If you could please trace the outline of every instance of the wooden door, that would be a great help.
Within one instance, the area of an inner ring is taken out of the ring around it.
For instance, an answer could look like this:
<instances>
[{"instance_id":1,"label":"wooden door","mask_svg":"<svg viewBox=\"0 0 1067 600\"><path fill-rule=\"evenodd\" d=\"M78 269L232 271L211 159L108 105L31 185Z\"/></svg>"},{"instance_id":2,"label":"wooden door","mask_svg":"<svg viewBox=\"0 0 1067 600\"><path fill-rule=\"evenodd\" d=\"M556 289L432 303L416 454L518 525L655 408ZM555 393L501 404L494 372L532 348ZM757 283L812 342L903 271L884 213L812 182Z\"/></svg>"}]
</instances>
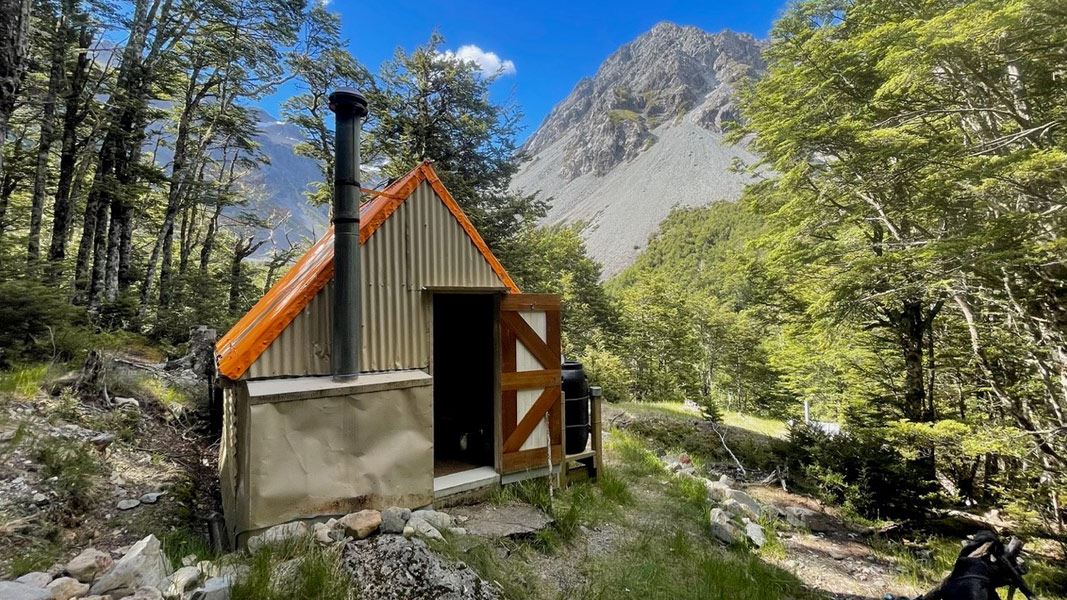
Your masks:
<instances>
[{"instance_id":1,"label":"wooden door","mask_svg":"<svg viewBox=\"0 0 1067 600\"><path fill-rule=\"evenodd\" d=\"M548 466L550 446L552 466L558 466L562 457L562 417L560 314L560 299L558 295L538 294L508 294L503 297L500 308L501 338L501 389L502 473L509 473Z\"/></svg>"}]
</instances>

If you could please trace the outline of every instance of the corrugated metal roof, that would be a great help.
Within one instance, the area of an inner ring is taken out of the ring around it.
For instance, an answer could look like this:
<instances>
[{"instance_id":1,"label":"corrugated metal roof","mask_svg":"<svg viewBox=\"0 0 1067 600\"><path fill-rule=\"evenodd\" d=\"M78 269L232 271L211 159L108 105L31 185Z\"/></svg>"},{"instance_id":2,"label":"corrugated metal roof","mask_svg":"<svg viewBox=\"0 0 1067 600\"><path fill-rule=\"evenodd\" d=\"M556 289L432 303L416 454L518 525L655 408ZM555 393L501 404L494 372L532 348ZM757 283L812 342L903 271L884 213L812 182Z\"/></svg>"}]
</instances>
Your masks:
<instances>
[{"instance_id":1,"label":"corrugated metal roof","mask_svg":"<svg viewBox=\"0 0 1067 600\"><path fill-rule=\"evenodd\" d=\"M233 380L240 379L249 368L304 310L333 278L333 232L331 227L305 254L216 345L220 373ZM361 207L360 241L362 245L390 218L424 181L428 183L437 197L447 208L488 264L492 272L509 292L518 293L518 288L441 182L429 162L424 162L402 178L386 188L374 199ZM389 256L392 262L409 260L409 256ZM322 294L318 302L325 301L326 294ZM303 348L302 352L312 352L313 348Z\"/></svg>"}]
</instances>

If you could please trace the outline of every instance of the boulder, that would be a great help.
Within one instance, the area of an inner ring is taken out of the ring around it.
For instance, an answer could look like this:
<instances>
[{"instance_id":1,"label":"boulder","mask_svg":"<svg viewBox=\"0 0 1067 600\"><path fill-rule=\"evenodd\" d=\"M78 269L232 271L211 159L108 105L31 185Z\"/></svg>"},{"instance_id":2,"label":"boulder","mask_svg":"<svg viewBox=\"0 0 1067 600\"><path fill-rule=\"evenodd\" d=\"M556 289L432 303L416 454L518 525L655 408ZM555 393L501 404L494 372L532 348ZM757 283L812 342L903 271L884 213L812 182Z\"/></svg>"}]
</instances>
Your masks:
<instances>
[{"instance_id":1,"label":"boulder","mask_svg":"<svg viewBox=\"0 0 1067 600\"><path fill-rule=\"evenodd\" d=\"M150 586L144 586L138 588L133 595L125 597L121 600L163 600L163 595L157 588Z\"/></svg>"},{"instance_id":2,"label":"boulder","mask_svg":"<svg viewBox=\"0 0 1067 600\"><path fill-rule=\"evenodd\" d=\"M233 579L227 575L207 579L201 587L193 591L191 595L191 600L229 600Z\"/></svg>"},{"instance_id":3,"label":"boulder","mask_svg":"<svg viewBox=\"0 0 1067 600\"><path fill-rule=\"evenodd\" d=\"M91 596L83 596L78 600L113 600L111 595L93 595Z\"/></svg>"},{"instance_id":4,"label":"boulder","mask_svg":"<svg viewBox=\"0 0 1067 600\"><path fill-rule=\"evenodd\" d=\"M730 518L725 511L719 508L713 508L709 514L710 531L713 537L726 544L736 544L741 538L741 533L737 526L732 523Z\"/></svg>"},{"instance_id":5,"label":"boulder","mask_svg":"<svg viewBox=\"0 0 1067 600\"><path fill-rule=\"evenodd\" d=\"M50 573L38 571L27 573L15 579L16 582L37 587L44 588L52 581L53 577Z\"/></svg>"},{"instance_id":6,"label":"boulder","mask_svg":"<svg viewBox=\"0 0 1067 600\"><path fill-rule=\"evenodd\" d=\"M732 499L745 506L755 515L759 515L761 511L761 506L750 496L746 493L740 490L731 490L728 495L728 498Z\"/></svg>"},{"instance_id":7,"label":"boulder","mask_svg":"<svg viewBox=\"0 0 1067 600\"><path fill-rule=\"evenodd\" d=\"M162 552L160 542L154 535L149 535L132 546L129 551L93 584L90 590L91 594L100 595L111 592L113 596L122 596L116 591L121 590L128 591L147 586L158 586L169 574L169 565Z\"/></svg>"},{"instance_id":8,"label":"boulder","mask_svg":"<svg viewBox=\"0 0 1067 600\"><path fill-rule=\"evenodd\" d=\"M343 538L343 534L340 530L334 529L325 523L314 523L312 527L314 536L317 542L322 545L330 545L338 541L334 536L340 533Z\"/></svg>"},{"instance_id":9,"label":"boulder","mask_svg":"<svg viewBox=\"0 0 1067 600\"><path fill-rule=\"evenodd\" d=\"M0 600L53 600L52 592L45 588L12 581L0 581Z\"/></svg>"},{"instance_id":10,"label":"boulder","mask_svg":"<svg viewBox=\"0 0 1067 600\"><path fill-rule=\"evenodd\" d=\"M117 504L117 508L120 510L129 510L135 508L140 505L141 502L137 499L122 499Z\"/></svg>"},{"instance_id":11,"label":"boulder","mask_svg":"<svg viewBox=\"0 0 1067 600\"><path fill-rule=\"evenodd\" d=\"M410 538L414 536L416 532L414 528L410 525L406 525L403 530L402 535L406 538Z\"/></svg>"},{"instance_id":12,"label":"boulder","mask_svg":"<svg viewBox=\"0 0 1067 600\"><path fill-rule=\"evenodd\" d=\"M307 536L309 532L308 525L301 521L296 521L274 526L259 534L250 538L247 543L247 548L249 552L255 552L262 547L269 544L275 544L295 540Z\"/></svg>"},{"instance_id":13,"label":"boulder","mask_svg":"<svg viewBox=\"0 0 1067 600\"><path fill-rule=\"evenodd\" d=\"M412 537L408 534L407 529L412 529L412 535L416 534L429 539L442 540L443 537L436 527L417 514L422 511L415 511L412 515L404 531L405 537Z\"/></svg>"},{"instance_id":14,"label":"boulder","mask_svg":"<svg viewBox=\"0 0 1067 600\"><path fill-rule=\"evenodd\" d=\"M62 577L52 581L48 584L46 589L51 593L54 600L68 600L86 595L89 592L90 586L71 577Z\"/></svg>"},{"instance_id":15,"label":"boulder","mask_svg":"<svg viewBox=\"0 0 1067 600\"><path fill-rule=\"evenodd\" d=\"M411 510L406 508L394 507L389 507L382 511L380 531L383 533L389 533L398 534L402 533L407 523L411 516Z\"/></svg>"},{"instance_id":16,"label":"boulder","mask_svg":"<svg viewBox=\"0 0 1067 600\"><path fill-rule=\"evenodd\" d=\"M749 541L758 548L760 548L765 545L767 541L765 533L762 527L758 523L751 521L747 521L745 524L745 534Z\"/></svg>"},{"instance_id":17,"label":"boulder","mask_svg":"<svg viewBox=\"0 0 1067 600\"><path fill-rule=\"evenodd\" d=\"M455 521L453 517L447 513L431 510L416 510L411 513L411 519L418 518L428 523L436 529L447 529L455 526Z\"/></svg>"},{"instance_id":18,"label":"boulder","mask_svg":"<svg viewBox=\"0 0 1067 600\"><path fill-rule=\"evenodd\" d=\"M736 487L736 481L730 477L725 474L721 474L719 478L718 482L721 483L730 488Z\"/></svg>"},{"instance_id":19,"label":"boulder","mask_svg":"<svg viewBox=\"0 0 1067 600\"><path fill-rule=\"evenodd\" d=\"M103 552L91 547L84 550L68 562L65 566L65 573L81 582L86 583L93 581L97 575L107 570L114 562L109 553Z\"/></svg>"},{"instance_id":20,"label":"boulder","mask_svg":"<svg viewBox=\"0 0 1067 600\"><path fill-rule=\"evenodd\" d=\"M810 529L814 531L816 530L812 525L817 525L819 513L811 509L800 506L793 506L789 507L785 507L782 511L788 524L794 527L801 527Z\"/></svg>"},{"instance_id":21,"label":"boulder","mask_svg":"<svg viewBox=\"0 0 1067 600\"><path fill-rule=\"evenodd\" d=\"M379 511L371 509L368 509L348 514L338 520L338 525L349 535L356 539L365 539L377 531L382 523L382 516Z\"/></svg>"},{"instance_id":22,"label":"boulder","mask_svg":"<svg viewBox=\"0 0 1067 600\"><path fill-rule=\"evenodd\" d=\"M728 498L731 491L733 491L730 486L727 485L720 481L707 481L705 485L708 497L711 502L716 503L720 502Z\"/></svg>"},{"instance_id":23,"label":"boulder","mask_svg":"<svg viewBox=\"0 0 1067 600\"><path fill-rule=\"evenodd\" d=\"M758 518L758 513L754 512L748 505L743 504L732 498L729 498L721 502L720 507L728 514L731 519L739 519L747 517L753 519Z\"/></svg>"},{"instance_id":24,"label":"boulder","mask_svg":"<svg viewBox=\"0 0 1067 600\"><path fill-rule=\"evenodd\" d=\"M168 577L162 588L163 597L170 599L181 599L185 592L195 587L202 575L201 569L196 566L184 566L176 571Z\"/></svg>"}]
</instances>

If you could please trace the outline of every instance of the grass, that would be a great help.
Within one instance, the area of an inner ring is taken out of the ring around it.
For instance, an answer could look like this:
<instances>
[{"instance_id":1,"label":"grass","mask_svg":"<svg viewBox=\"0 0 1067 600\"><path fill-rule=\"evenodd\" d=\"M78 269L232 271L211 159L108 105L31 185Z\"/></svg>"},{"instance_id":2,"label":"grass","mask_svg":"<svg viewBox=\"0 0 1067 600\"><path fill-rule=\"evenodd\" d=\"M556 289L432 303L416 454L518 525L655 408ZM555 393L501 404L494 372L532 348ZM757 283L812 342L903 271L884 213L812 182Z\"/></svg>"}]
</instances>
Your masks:
<instances>
[{"instance_id":1,"label":"grass","mask_svg":"<svg viewBox=\"0 0 1067 600\"><path fill-rule=\"evenodd\" d=\"M63 558L63 546L54 540L38 539L28 547L20 550L19 554L13 558L9 566L11 576L15 578L30 572L46 570Z\"/></svg>"},{"instance_id":2,"label":"grass","mask_svg":"<svg viewBox=\"0 0 1067 600\"><path fill-rule=\"evenodd\" d=\"M680 402L624 402L614 405L625 411L641 415L658 415L671 417L700 418L701 414L699 409Z\"/></svg>"},{"instance_id":3,"label":"grass","mask_svg":"<svg viewBox=\"0 0 1067 600\"><path fill-rule=\"evenodd\" d=\"M320 600L351 600L357 597L354 582L342 562L341 554L343 546L320 547L312 536L266 545L250 555L245 555L243 564L248 567L247 575L239 578L231 590L230 600L287 600L293 598L304 598Z\"/></svg>"},{"instance_id":4,"label":"grass","mask_svg":"<svg viewBox=\"0 0 1067 600\"><path fill-rule=\"evenodd\" d=\"M198 561L205 560L214 560L218 558L206 536L190 528L186 527L171 530L163 535L161 541L162 549L173 569L181 568L183 558L190 555L194 555Z\"/></svg>"},{"instance_id":5,"label":"grass","mask_svg":"<svg viewBox=\"0 0 1067 600\"><path fill-rule=\"evenodd\" d=\"M783 440L787 439L788 433L788 428L785 422L780 420L767 418L731 411L723 411L723 421L726 425L747 430L762 435Z\"/></svg>"},{"instance_id":6,"label":"grass","mask_svg":"<svg viewBox=\"0 0 1067 600\"><path fill-rule=\"evenodd\" d=\"M32 398L43 385L52 367L51 363L40 363L28 365L16 366L9 370L0 373L0 394L10 395L22 399Z\"/></svg>"},{"instance_id":7,"label":"grass","mask_svg":"<svg viewBox=\"0 0 1067 600\"><path fill-rule=\"evenodd\" d=\"M812 598L816 597L805 591L801 583L786 572L761 562L759 558L747 552L723 552L695 540L685 532L677 531L669 535L648 533L616 552L593 561L586 570L590 580L575 597L585 600L628 598L675 600L697 599L738 600L778 600L784 598Z\"/></svg>"},{"instance_id":8,"label":"grass","mask_svg":"<svg viewBox=\"0 0 1067 600\"><path fill-rule=\"evenodd\" d=\"M634 111L626 109L611 109L608 114L609 120L613 123L617 123L625 121L636 122L640 121L640 115Z\"/></svg>"}]
</instances>

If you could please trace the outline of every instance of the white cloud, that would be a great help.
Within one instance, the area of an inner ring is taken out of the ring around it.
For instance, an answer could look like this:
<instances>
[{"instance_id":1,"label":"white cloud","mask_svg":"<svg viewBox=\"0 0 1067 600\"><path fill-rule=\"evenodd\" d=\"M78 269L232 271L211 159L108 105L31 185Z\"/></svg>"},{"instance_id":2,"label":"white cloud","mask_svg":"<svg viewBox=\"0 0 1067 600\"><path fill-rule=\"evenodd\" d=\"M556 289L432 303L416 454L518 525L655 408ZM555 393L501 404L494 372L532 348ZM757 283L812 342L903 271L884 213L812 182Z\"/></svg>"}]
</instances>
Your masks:
<instances>
[{"instance_id":1,"label":"white cloud","mask_svg":"<svg viewBox=\"0 0 1067 600\"><path fill-rule=\"evenodd\" d=\"M464 45L455 51L446 51L442 54L446 57L475 63L484 76L505 75L511 75L516 73L516 68L514 62L510 60L503 60L494 52L486 51L475 45Z\"/></svg>"}]
</instances>

